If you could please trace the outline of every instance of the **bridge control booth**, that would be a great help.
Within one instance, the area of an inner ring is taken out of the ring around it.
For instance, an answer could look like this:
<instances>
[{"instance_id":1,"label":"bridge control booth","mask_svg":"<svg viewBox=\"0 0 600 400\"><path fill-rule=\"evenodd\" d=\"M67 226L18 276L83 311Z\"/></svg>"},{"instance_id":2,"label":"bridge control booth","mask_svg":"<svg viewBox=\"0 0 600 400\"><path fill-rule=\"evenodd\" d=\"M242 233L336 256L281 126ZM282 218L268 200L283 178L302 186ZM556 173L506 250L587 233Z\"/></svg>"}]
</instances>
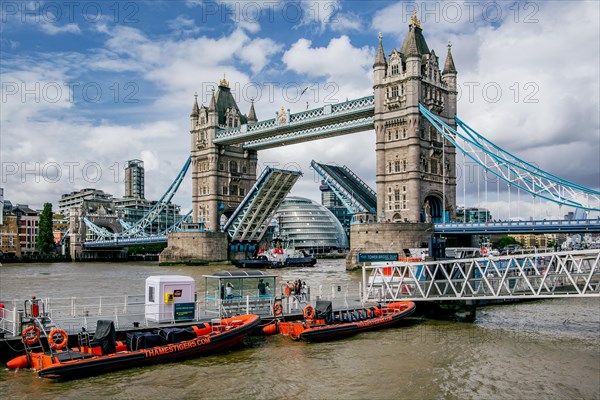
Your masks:
<instances>
[{"instance_id":1,"label":"bridge control booth","mask_svg":"<svg viewBox=\"0 0 600 400\"><path fill-rule=\"evenodd\" d=\"M270 315L276 297L276 275L271 275L261 270L235 270L217 272L211 275L204 275L205 283L205 307L204 312L210 315L222 317L251 313L262 315Z\"/></svg>"},{"instance_id":2,"label":"bridge control booth","mask_svg":"<svg viewBox=\"0 0 600 400\"><path fill-rule=\"evenodd\" d=\"M196 316L195 289L195 281L192 277L177 275L165 275L163 276L150 276L146 279L145 292L145 316L147 320L161 323L164 322L177 322L194 320Z\"/></svg>"}]
</instances>

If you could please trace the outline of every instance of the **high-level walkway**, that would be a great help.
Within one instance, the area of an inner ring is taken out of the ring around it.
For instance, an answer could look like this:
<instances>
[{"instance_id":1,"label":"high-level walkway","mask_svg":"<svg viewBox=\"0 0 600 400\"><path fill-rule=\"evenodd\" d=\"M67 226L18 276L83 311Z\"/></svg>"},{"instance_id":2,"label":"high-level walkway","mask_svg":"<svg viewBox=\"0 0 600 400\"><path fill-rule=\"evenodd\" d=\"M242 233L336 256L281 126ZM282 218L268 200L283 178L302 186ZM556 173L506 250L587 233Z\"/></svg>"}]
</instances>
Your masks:
<instances>
[{"instance_id":1,"label":"high-level walkway","mask_svg":"<svg viewBox=\"0 0 600 400\"><path fill-rule=\"evenodd\" d=\"M328 104L322 107L292 114L280 111L277 118L262 121L252 124L245 124L240 127L219 130L213 143L221 145L243 144L244 148L260 150L303 142L373 129L374 125L374 96L365 97L335 104Z\"/></svg>"}]
</instances>

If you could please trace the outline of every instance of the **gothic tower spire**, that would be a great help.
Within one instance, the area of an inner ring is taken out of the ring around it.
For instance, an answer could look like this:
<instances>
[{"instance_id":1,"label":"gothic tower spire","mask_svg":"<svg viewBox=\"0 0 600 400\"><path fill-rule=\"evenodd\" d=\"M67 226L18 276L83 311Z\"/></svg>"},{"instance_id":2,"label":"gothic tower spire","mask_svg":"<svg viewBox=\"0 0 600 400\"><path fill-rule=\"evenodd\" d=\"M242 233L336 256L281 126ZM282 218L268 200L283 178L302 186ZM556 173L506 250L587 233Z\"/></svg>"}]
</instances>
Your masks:
<instances>
[{"instance_id":1,"label":"gothic tower spire","mask_svg":"<svg viewBox=\"0 0 600 400\"><path fill-rule=\"evenodd\" d=\"M448 49L447 56L444 68L442 72L443 75L451 74L455 74L457 73L453 59L451 51L452 44L449 40L448 47L447 45Z\"/></svg>"},{"instance_id":2,"label":"gothic tower spire","mask_svg":"<svg viewBox=\"0 0 600 400\"><path fill-rule=\"evenodd\" d=\"M194 96L194 102L192 112L190 116L193 117L198 117L199 115L199 108L197 99L198 97L197 92Z\"/></svg>"},{"instance_id":3,"label":"gothic tower spire","mask_svg":"<svg viewBox=\"0 0 600 400\"><path fill-rule=\"evenodd\" d=\"M374 67L381 66L386 66L387 64L382 44L382 37L381 31L378 35L379 42L378 45L378 49L374 65Z\"/></svg>"},{"instance_id":4,"label":"gothic tower spire","mask_svg":"<svg viewBox=\"0 0 600 400\"><path fill-rule=\"evenodd\" d=\"M257 118L254 106L254 100L252 97L251 101L251 105L250 110L248 114L247 121L249 123L255 123L258 121Z\"/></svg>"}]
</instances>

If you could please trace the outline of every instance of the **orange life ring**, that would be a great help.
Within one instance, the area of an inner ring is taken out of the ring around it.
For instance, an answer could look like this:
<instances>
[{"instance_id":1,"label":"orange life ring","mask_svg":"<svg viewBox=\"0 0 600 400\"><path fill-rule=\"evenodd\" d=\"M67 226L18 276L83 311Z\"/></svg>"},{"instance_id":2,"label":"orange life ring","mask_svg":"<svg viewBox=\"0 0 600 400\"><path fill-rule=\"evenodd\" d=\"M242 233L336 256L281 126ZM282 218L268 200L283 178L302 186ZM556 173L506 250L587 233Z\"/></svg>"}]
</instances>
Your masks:
<instances>
[{"instance_id":1,"label":"orange life ring","mask_svg":"<svg viewBox=\"0 0 600 400\"><path fill-rule=\"evenodd\" d=\"M40 329L37 327L33 325L29 325L29 326L25 328L22 332L22 338L23 342L29 345L35 344L38 340L40 336Z\"/></svg>"},{"instance_id":2,"label":"orange life ring","mask_svg":"<svg viewBox=\"0 0 600 400\"><path fill-rule=\"evenodd\" d=\"M304 309L303 312L305 320L306 319L313 319L315 315L315 311L313 307L311 305L307 305Z\"/></svg>"},{"instance_id":3,"label":"orange life ring","mask_svg":"<svg viewBox=\"0 0 600 400\"><path fill-rule=\"evenodd\" d=\"M281 302L277 301L273 306L273 314L274 316L278 316L282 315L283 311L283 307Z\"/></svg>"},{"instance_id":4,"label":"orange life ring","mask_svg":"<svg viewBox=\"0 0 600 400\"><path fill-rule=\"evenodd\" d=\"M67 345L68 339L68 334L64 330L59 328L55 328L49 333L48 338L48 342L51 347L55 349L61 349Z\"/></svg>"}]
</instances>

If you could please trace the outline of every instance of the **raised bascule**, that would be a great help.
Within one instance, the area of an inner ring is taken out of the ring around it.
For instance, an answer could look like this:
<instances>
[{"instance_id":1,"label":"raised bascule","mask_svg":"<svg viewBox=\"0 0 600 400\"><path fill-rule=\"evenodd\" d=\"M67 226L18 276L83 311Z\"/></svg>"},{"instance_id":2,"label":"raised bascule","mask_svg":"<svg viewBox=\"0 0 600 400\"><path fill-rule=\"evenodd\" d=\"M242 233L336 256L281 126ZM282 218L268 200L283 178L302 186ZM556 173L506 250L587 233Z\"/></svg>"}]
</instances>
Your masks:
<instances>
[{"instance_id":1,"label":"raised bascule","mask_svg":"<svg viewBox=\"0 0 600 400\"><path fill-rule=\"evenodd\" d=\"M161 256L161 262L201 262L234 259L245 251L252 251L263 236L271 217L301 174L297 172L272 169L259 170L256 151L363 131L374 131L376 154L376 187L374 191L350 171L315 162L311 165L355 216L351 229L350 253L346 265L354 267L357 252L402 253L405 248L421 247L436 233L479 233L511 231L511 223L482 227L456 223L457 151L505 184L511 189L566 207L596 212L600 211L600 192L566 181L529 164L496 146L457 117L457 73L449 43L443 66L435 51L428 47L418 18L413 14L403 44L386 55L380 33L374 67L373 95L294 113L282 107L271 119L258 121L253 101L247 114L243 114L235 100L225 76L219 83L207 107L199 104L195 96L190 119L190 158L164 197L168 202L189 168L192 175L192 224L182 222L161 233L161 242L168 236L168 247ZM77 232L78 248L124 245L128 241L150 242L155 239L143 234L143 225L152 220L156 210L134 226L123 228L121 232L109 232L84 219L82 226L97 234L97 240L81 242L86 232ZM521 224L518 232L535 231L542 225L544 232L566 232L566 225L545 220L543 224ZM566 224L575 232L599 232L600 223L588 220L588 224Z\"/></svg>"}]
</instances>

